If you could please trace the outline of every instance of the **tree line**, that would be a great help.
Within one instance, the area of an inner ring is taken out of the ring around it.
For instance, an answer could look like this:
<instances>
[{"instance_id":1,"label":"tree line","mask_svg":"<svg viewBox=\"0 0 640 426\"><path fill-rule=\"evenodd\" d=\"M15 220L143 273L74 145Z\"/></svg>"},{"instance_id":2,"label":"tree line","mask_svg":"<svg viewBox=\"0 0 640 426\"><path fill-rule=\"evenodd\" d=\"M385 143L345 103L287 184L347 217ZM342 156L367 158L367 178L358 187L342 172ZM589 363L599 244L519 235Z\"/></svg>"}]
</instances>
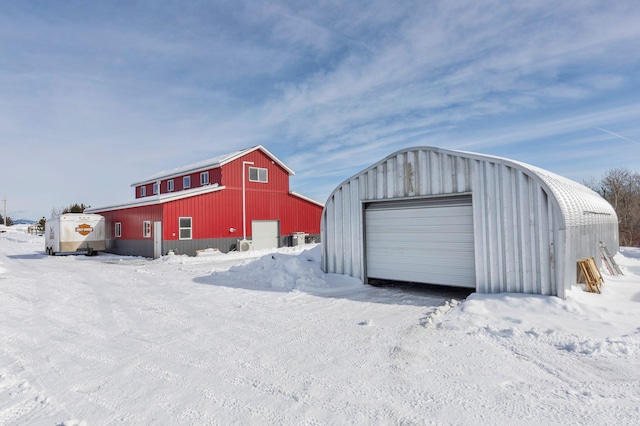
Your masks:
<instances>
[{"instance_id":1,"label":"tree line","mask_svg":"<svg viewBox=\"0 0 640 426\"><path fill-rule=\"evenodd\" d=\"M640 173L632 171L626 168L616 168L606 172L599 182L586 182L585 185L589 187L599 194L611 204L617 214L619 223L619 242L621 246L632 246L636 247L640 246Z\"/></svg>"},{"instance_id":2,"label":"tree line","mask_svg":"<svg viewBox=\"0 0 640 426\"><path fill-rule=\"evenodd\" d=\"M51 217L54 218L59 216L63 214L72 213L83 213L85 209L90 208L90 205L86 205L83 203L79 204L75 203L68 206L69 207L57 208L53 207L51 211ZM43 217L37 222L38 230L44 231L45 227L46 219Z\"/></svg>"},{"instance_id":3,"label":"tree line","mask_svg":"<svg viewBox=\"0 0 640 426\"><path fill-rule=\"evenodd\" d=\"M52 208L51 213L51 217L57 217L63 214L72 213L83 213L85 209L90 208L90 205L85 205L84 203L78 204L77 202L66 207L60 208Z\"/></svg>"},{"instance_id":4,"label":"tree line","mask_svg":"<svg viewBox=\"0 0 640 426\"><path fill-rule=\"evenodd\" d=\"M6 225L9 226L13 225L13 220L10 218L12 217L7 216L6 219L7 222ZM0 225L4 225L4 222L5 218L0 213Z\"/></svg>"}]
</instances>

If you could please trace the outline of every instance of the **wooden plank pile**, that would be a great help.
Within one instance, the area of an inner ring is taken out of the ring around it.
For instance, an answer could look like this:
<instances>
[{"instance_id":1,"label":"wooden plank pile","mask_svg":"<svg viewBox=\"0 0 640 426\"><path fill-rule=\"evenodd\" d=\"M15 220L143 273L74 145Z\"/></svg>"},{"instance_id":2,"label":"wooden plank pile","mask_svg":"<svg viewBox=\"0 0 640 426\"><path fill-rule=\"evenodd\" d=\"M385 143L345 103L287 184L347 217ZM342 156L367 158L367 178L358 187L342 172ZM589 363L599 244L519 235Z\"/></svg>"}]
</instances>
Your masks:
<instances>
[{"instance_id":1,"label":"wooden plank pile","mask_svg":"<svg viewBox=\"0 0 640 426\"><path fill-rule=\"evenodd\" d=\"M601 285L604 281L601 274L599 269L593 257L585 259L578 260L578 266L579 270L578 281L580 283L586 284L588 291L600 294L601 290L600 289Z\"/></svg>"}]
</instances>

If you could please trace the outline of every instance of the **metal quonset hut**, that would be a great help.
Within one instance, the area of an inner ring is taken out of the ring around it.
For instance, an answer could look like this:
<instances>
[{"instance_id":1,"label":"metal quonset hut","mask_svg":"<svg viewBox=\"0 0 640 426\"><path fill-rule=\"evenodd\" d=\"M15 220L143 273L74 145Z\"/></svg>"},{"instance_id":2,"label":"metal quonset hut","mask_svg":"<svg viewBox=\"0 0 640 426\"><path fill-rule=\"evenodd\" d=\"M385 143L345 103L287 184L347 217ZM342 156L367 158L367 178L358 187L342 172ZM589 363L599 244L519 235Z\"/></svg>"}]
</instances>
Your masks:
<instances>
[{"instance_id":1,"label":"metal quonset hut","mask_svg":"<svg viewBox=\"0 0 640 426\"><path fill-rule=\"evenodd\" d=\"M480 293L510 292L565 296L565 291L577 282L577 260L589 257L599 258L600 240L614 253L618 250L618 220L614 210L602 197L584 186L545 170L512 160L486 155L428 147L416 147L398 151L347 180L337 187L327 200L322 216L321 237L323 242L322 267L325 272L351 275L369 283L384 280L415 282L473 288Z\"/></svg>"},{"instance_id":2,"label":"metal quonset hut","mask_svg":"<svg viewBox=\"0 0 640 426\"><path fill-rule=\"evenodd\" d=\"M119 254L158 257L171 250L180 254L195 255L198 249L216 248L222 251L271 248L305 242L305 238L320 240L320 221L323 205L289 190L289 177L295 173L265 148L259 145L253 147L181 167L157 173L133 184L136 200L110 206L87 209L85 212L97 213L105 217L106 251Z\"/></svg>"}]
</instances>

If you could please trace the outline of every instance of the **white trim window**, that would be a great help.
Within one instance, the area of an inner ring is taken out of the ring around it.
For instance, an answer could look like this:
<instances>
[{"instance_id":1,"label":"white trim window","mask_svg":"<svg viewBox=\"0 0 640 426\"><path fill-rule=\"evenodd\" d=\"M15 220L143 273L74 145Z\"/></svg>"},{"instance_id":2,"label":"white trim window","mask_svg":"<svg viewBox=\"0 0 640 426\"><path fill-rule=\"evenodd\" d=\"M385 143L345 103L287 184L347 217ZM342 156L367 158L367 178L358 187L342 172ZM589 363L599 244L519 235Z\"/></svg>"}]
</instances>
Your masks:
<instances>
[{"instance_id":1,"label":"white trim window","mask_svg":"<svg viewBox=\"0 0 640 426\"><path fill-rule=\"evenodd\" d=\"M122 226L121 222L117 222L116 221L114 230L115 234L115 237L118 238L122 236Z\"/></svg>"},{"instance_id":2,"label":"white trim window","mask_svg":"<svg viewBox=\"0 0 640 426\"><path fill-rule=\"evenodd\" d=\"M143 237L146 238L151 238L151 221L147 220L145 221L143 221Z\"/></svg>"},{"instance_id":3,"label":"white trim window","mask_svg":"<svg viewBox=\"0 0 640 426\"><path fill-rule=\"evenodd\" d=\"M157 195L159 191L159 187L158 183L154 183L153 186L153 195Z\"/></svg>"},{"instance_id":4,"label":"white trim window","mask_svg":"<svg viewBox=\"0 0 640 426\"><path fill-rule=\"evenodd\" d=\"M179 217L179 240L192 240L192 217Z\"/></svg>"},{"instance_id":5,"label":"white trim window","mask_svg":"<svg viewBox=\"0 0 640 426\"><path fill-rule=\"evenodd\" d=\"M140 197L145 197L146 195L146 186L141 186L139 191Z\"/></svg>"},{"instance_id":6,"label":"white trim window","mask_svg":"<svg viewBox=\"0 0 640 426\"><path fill-rule=\"evenodd\" d=\"M210 184L209 183L209 172L207 171L200 173L200 184L201 186Z\"/></svg>"},{"instance_id":7,"label":"white trim window","mask_svg":"<svg viewBox=\"0 0 640 426\"><path fill-rule=\"evenodd\" d=\"M265 168L249 167L249 181L256 182L267 183L268 181L268 169Z\"/></svg>"},{"instance_id":8,"label":"white trim window","mask_svg":"<svg viewBox=\"0 0 640 426\"><path fill-rule=\"evenodd\" d=\"M187 189L190 188L190 176L184 176L183 179L183 189Z\"/></svg>"},{"instance_id":9,"label":"white trim window","mask_svg":"<svg viewBox=\"0 0 640 426\"><path fill-rule=\"evenodd\" d=\"M175 180L171 179L167 181L167 192L171 192L174 191L174 181Z\"/></svg>"}]
</instances>

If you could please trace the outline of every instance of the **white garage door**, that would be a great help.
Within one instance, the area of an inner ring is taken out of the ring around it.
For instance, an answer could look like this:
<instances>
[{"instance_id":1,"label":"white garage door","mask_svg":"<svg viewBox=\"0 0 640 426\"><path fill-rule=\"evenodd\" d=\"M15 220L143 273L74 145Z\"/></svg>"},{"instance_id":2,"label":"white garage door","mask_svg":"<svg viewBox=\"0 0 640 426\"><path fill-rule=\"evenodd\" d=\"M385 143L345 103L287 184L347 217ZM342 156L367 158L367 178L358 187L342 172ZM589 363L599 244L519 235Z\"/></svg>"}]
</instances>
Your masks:
<instances>
[{"instance_id":1,"label":"white garage door","mask_svg":"<svg viewBox=\"0 0 640 426\"><path fill-rule=\"evenodd\" d=\"M277 248L279 240L279 225L278 221L252 221L252 245L253 249L260 249Z\"/></svg>"},{"instance_id":2,"label":"white garage door","mask_svg":"<svg viewBox=\"0 0 640 426\"><path fill-rule=\"evenodd\" d=\"M470 196L458 197L407 201L370 203L365 211L366 265L368 278L476 288L475 271L472 204Z\"/></svg>"}]
</instances>

